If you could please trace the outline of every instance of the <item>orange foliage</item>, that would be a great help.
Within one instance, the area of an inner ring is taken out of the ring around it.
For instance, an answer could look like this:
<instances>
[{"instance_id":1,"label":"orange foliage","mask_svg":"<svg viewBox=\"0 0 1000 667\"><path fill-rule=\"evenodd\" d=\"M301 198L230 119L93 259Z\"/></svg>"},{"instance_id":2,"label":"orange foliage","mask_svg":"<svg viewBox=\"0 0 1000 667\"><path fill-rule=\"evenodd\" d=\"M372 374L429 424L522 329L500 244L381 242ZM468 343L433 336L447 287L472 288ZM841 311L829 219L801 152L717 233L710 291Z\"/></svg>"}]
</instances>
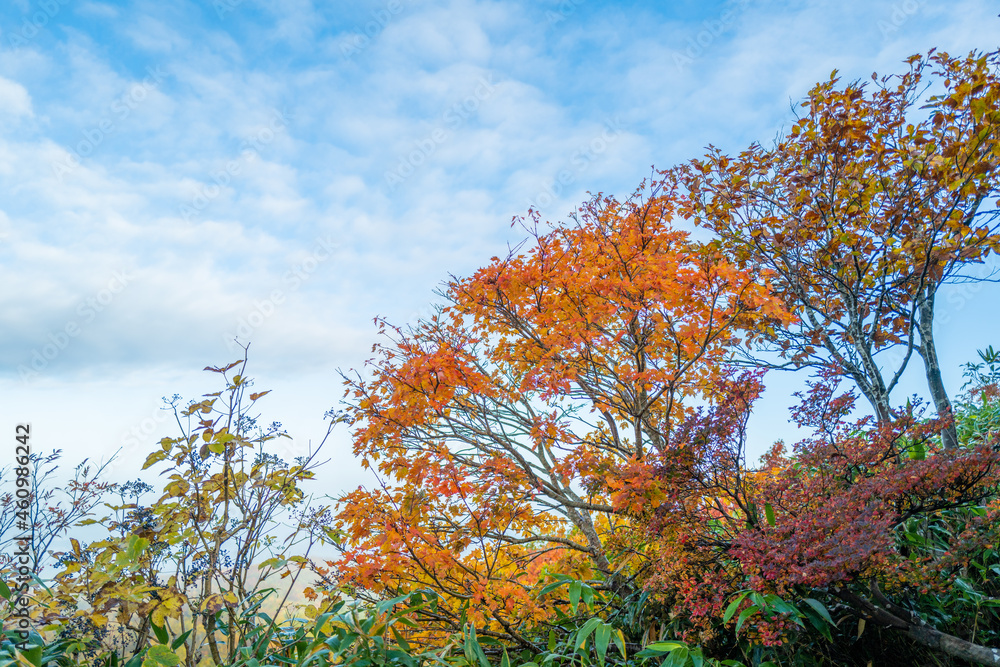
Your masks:
<instances>
[{"instance_id":1,"label":"orange foliage","mask_svg":"<svg viewBox=\"0 0 1000 667\"><path fill-rule=\"evenodd\" d=\"M676 202L655 182L623 202L598 196L578 210L570 223L539 234L537 216L531 217L529 250L493 260L469 278L451 281L444 294L449 304L434 317L407 331L379 322L390 343L376 346L371 379L347 379L355 454L379 470L381 489L357 489L343 497L338 517L347 539L346 553L332 565L340 582L352 585L358 595L394 595L428 585L447 596L434 620L442 631L458 628L465 618L490 633L525 642L522 630L553 615L556 602L534 599L531 589L549 572L573 573L619 592L634 589L645 575L649 557L630 536L632 521L612 499L620 480L652 475L643 465L648 452L666 447L672 427L690 411L690 399L709 399L733 347L747 341L759 328L788 318L770 298L765 274L748 275L721 259L714 247L697 244L671 225Z\"/></svg>"}]
</instances>

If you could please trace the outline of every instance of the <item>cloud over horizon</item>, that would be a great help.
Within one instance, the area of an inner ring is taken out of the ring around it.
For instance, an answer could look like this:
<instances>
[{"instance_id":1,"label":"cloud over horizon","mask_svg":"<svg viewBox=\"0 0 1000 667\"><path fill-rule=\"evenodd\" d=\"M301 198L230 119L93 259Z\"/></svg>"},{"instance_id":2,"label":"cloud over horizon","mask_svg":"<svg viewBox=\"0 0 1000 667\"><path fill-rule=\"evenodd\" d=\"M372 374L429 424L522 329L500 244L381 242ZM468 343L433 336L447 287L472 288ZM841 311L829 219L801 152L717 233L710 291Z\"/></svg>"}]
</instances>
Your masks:
<instances>
[{"instance_id":1,"label":"cloud over horizon","mask_svg":"<svg viewBox=\"0 0 1000 667\"><path fill-rule=\"evenodd\" d=\"M281 404L298 417L340 400L336 368L359 368L370 353L376 315L404 324L429 311L434 288L451 275L465 275L523 238L510 220L535 205L546 219L561 220L592 191L628 195L650 171L698 156L709 143L734 152L753 142L767 143L794 120L793 105L835 68L847 80L900 71L904 57L933 48L956 53L995 48L998 19L988 3L751 1L654 3L577 0L531 2L468 0L360 2L336 9L306 0L271 5L260 0L79 2L23 0L0 8L0 276L6 288L0 297L0 386L15 396L11 411L65 399L84 388L98 404L128 406L111 422L87 409L73 414L89 429L72 448L105 452L147 412L148 397L174 393L165 380L192 387L199 368L232 360L234 335L253 345L253 367L294 393ZM71 437L53 404L34 417L51 423L53 442ZM965 303L995 293L981 290L951 309L957 319L970 315Z\"/></svg>"}]
</instances>

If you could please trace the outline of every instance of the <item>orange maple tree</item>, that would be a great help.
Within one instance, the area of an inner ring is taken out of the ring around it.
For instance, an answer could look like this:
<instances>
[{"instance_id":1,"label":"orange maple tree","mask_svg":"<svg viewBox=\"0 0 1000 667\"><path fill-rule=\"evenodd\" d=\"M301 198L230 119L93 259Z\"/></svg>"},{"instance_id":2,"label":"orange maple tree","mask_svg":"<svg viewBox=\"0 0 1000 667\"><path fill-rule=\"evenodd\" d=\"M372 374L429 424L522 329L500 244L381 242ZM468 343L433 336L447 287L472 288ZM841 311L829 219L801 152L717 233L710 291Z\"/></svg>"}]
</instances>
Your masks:
<instances>
[{"instance_id":1,"label":"orange maple tree","mask_svg":"<svg viewBox=\"0 0 1000 667\"><path fill-rule=\"evenodd\" d=\"M620 594L635 589L648 570L648 558L630 536L631 520L612 501L617 488L641 480L648 451L662 448L694 400L711 400L715 380L722 376L733 345L749 340L762 321L780 321L785 312L769 298L764 276L745 273L724 260L713 247L700 245L671 225L676 203L657 182L642 186L626 201L597 196L578 210L571 222L539 233L537 215L522 223L531 235L529 248L492 261L469 278L451 280L443 294L448 303L434 317L406 330L379 323L389 342L377 345L370 378L348 377L349 419L355 428L354 452L380 474L380 488L355 490L343 497L338 516L347 549L326 575L353 586L356 595L387 596L429 586L445 596L433 619L441 630L454 630L471 620L484 635L502 636L528 646L524 629L553 614L558 602L538 599L531 591L546 573L569 573Z\"/></svg>"}]
</instances>

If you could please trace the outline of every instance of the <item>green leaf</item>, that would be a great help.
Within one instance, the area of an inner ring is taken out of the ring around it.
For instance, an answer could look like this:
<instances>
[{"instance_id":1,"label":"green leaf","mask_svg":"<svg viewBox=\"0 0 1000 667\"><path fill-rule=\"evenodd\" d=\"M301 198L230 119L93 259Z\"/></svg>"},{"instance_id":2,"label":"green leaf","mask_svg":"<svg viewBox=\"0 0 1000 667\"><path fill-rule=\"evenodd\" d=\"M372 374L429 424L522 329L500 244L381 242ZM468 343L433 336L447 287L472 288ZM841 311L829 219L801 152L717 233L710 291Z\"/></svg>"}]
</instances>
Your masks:
<instances>
[{"instance_id":1,"label":"green leaf","mask_svg":"<svg viewBox=\"0 0 1000 667\"><path fill-rule=\"evenodd\" d=\"M600 625L604 622L599 618L591 618L581 627L576 636L574 643L575 648L579 654L589 636Z\"/></svg>"},{"instance_id":2,"label":"green leaf","mask_svg":"<svg viewBox=\"0 0 1000 667\"><path fill-rule=\"evenodd\" d=\"M641 660L658 656L672 651L679 647L684 646L684 644L676 641L662 641L650 643L640 651L636 653L634 657Z\"/></svg>"},{"instance_id":3,"label":"green leaf","mask_svg":"<svg viewBox=\"0 0 1000 667\"><path fill-rule=\"evenodd\" d=\"M176 639L171 643L171 649L175 650L182 646L192 631L192 628L183 633Z\"/></svg>"},{"instance_id":4,"label":"green leaf","mask_svg":"<svg viewBox=\"0 0 1000 667\"><path fill-rule=\"evenodd\" d=\"M684 667L689 657L689 650L686 645L682 645L671 651L671 652L667 660L664 661L663 665L671 667Z\"/></svg>"},{"instance_id":5,"label":"green leaf","mask_svg":"<svg viewBox=\"0 0 1000 667\"><path fill-rule=\"evenodd\" d=\"M615 630L612 638L616 645L619 649L621 653L623 660L627 660L627 655L624 635L622 630L620 628Z\"/></svg>"},{"instance_id":6,"label":"green leaf","mask_svg":"<svg viewBox=\"0 0 1000 667\"><path fill-rule=\"evenodd\" d=\"M164 645L154 645L149 647L148 651L145 658L142 663L142 667L176 667L181 661L179 657L168 647Z\"/></svg>"},{"instance_id":7,"label":"green leaf","mask_svg":"<svg viewBox=\"0 0 1000 667\"><path fill-rule=\"evenodd\" d=\"M612 627L603 622L596 630L595 635L595 646L597 653L598 662L603 667L611 637Z\"/></svg>"},{"instance_id":8,"label":"green leaf","mask_svg":"<svg viewBox=\"0 0 1000 667\"><path fill-rule=\"evenodd\" d=\"M466 635L464 645L464 652L467 659L471 664L477 662L483 667L491 667L484 653L476 636L475 626L470 624L468 627L469 629Z\"/></svg>"},{"instance_id":9,"label":"green leaf","mask_svg":"<svg viewBox=\"0 0 1000 667\"><path fill-rule=\"evenodd\" d=\"M749 595L750 591L744 591L737 596L727 607L724 613L723 620L724 623L728 623L733 616L744 599Z\"/></svg>"},{"instance_id":10,"label":"green leaf","mask_svg":"<svg viewBox=\"0 0 1000 667\"><path fill-rule=\"evenodd\" d=\"M765 516L767 524L771 526L775 526L775 516L773 508L770 503L764 503Z\"/></svg>"},{"instance_id":11,"label":"green leaf","mask_svg":"<svg viewBox=\"0 0 1000 667\"><path fill-rule=\"evenodd\" d=\"M735 629L735 632L738 633L740 629L747 619L751 616L759 611L759 608L756 604L742 611L739 615Z\"/></svg>"},{"instance_id":12,"label":"green leaf","mask_svg":"<svg viewBox=\"0 0 1000 667\"><path fill-rule=\"evenodd\" d=\"M591 586L583 585L582 588L582 600L585 606L589 607L592 605L594 596L594 590Z\"/></svg>"},{"instance_id":13,"label":"green leaf","mask_svg":"<svg viewBox=\"0 0 1000 667\"><path fill-rule=\"evenodd\" d=\"M581 594L582 585L580 581L574 581L569 584L569 589L570 613L575 615Z\"/></svg>"},{"instance_id":14,"label":"green leaf","mask_svg":"<svg viewBox=\"0 0 1000 667\"><path fill-rule=\"evenodd\" d=\"M390 628L393 635L396 640L397 644L406 652L410 652L411 650L410 646L404 637L400 633L395 626Z\"/></svg>"},{"instance_id":15,"label":"green leaf","mask_svg":"<svg viewBox=\"0 0 1000 667\"><path fill-rule=\"evenodd\" d=\"M133 563L137 562L150 543L148 539L139 537L136 535L131 535L128 541L125 556L129 563Z\"/></svg>"},{"instance_id":16,"label":"green leaf","mask_svg":"<svg viewBox=\"0 0 1000 667\"><path fill-rule=\"evenodd\" d=\"M409 599L409 595L402 595L391 599L380 602L376 607L377 615L385 614L389 612L398 604ZM292 557L287 560L292 562Z\"/></svg>"},{"instance_id":17,"label":"green leaf","mask_svg":"<svg viewBox=\"0 0 1000 667\"><path fill-rule=\"evenodd\" d=\"M815 611L811 608L806 608L804 614L814 628L829 641L832 642L833 640L832 634L830 630L830 625Z\"/></svg>"},{"instance_id":18,"label":"green leaf","mask_svg":"<svg viewBox=\"0 0 1000 667\"><path fill-rule=\"evenodd\" d=\"M22 654L28 661L36 667L41 667L41 662L43 647L41 646L33 646L30 648L21 652L21 656Z\"/></svg>"},{"instance_id":19,"label":"green leaf","mask_svg":"<svg viewBox=\"0 0 1000 667\"><path fill-rule=\"evenodd\" d=\"M156 637L159 643L165 645L169 642L169 635L164 627L157 626L156 624L151 622L151 626Z\"/></svg>"},{"instance_id":20,"label":"green leaf","mask_svg":"<svg viewBox=\"0 0 1000 667\"><path fill-rule=\"evenodd\" d=\"M910 459L912 460L921 461L926 459L926 448L924 442L918 438L910 448L908 454Z\"/></svg>"},{"instance_id":21,"label":"green leaf","mask_svg":"<svg viewBox=\"0 0 1000 667\"><path fill-rule=\"evenodd\" d=\"M763 597L763 601L762 608L769 612L777 612L791 615L794 619L801 615L801 612L793 605L787 602L778 596L773 594L768 594Z\"/></svg>"},{"instance_id":22,"label":"green leaf","mask_svg":"<svg viewBox=\"0 0 1000 667\"><path fill-rule=\"evenodd\" d=\"M818 613L829 625L834 626L835 624L823 603L818 600L811 598L807 598L803 601Z\"/></svg>"},{"instance_id":23,"label":"green leaf","mask_svg":"<svg viewBox=\"0 0 1000 667\"><path fill-rule=\"evenodd\" d=\"M537 594L540 597L560 587L568 584L572 580L566 575L558 575L559 579L556 581L548 584L539 590Z\"/></svg>"},{"instance_id":24,"label":"green leaf","mask_svg":"<svg viewBox=\"0 0 1000 667\"><path fill-rule=\"evenodd\" d=\"M49 594L54 597L55 595L52 590L48 587L42 579L38 577L36 573L31 573L31 577L33 581L44 589Z\"/></svg>"},{"instance_id":25,"label":"green leaf","mask_svg":"<svg viewBox=\"0 0 1000 667\"><path fill-rule=\"evenodd\" d=\"M4 599L9 601L12 594L9 588L6 583L0 580L0 594Z\"/></svg>"}]
</instances>

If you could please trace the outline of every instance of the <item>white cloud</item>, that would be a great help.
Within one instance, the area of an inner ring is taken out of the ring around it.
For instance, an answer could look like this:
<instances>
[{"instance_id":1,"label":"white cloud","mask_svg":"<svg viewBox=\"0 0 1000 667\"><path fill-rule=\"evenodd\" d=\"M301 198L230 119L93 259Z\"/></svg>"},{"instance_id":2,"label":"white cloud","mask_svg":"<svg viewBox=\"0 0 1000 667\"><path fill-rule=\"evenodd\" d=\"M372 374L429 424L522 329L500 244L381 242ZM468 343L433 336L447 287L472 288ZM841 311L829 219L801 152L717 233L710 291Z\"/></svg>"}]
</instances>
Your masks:
<instances>
[{"instance_id":1,"label":"white cloud","mask_svg":"<svg viewBox=\"0 0 1000 667\"><path fill-rule=\"evenodd\" d=\"M233 355L224 340L279 290L284 300L252 330L255 365L283 378L360 366L369 353L376 314L403 324L435 299L431 290L450 274L466 275L523 237L510 218L545 199L544 218L560 219L590 191L627 195L650 170L697 156L708 142L736 151L753 141L767 142L791 117L789 105L837 66L849 78L899 70L902 57L938 45L956 53L994 45L996 20L982 3L965 2L950 12L925 2L886 33L879 22L893 21L893 3L749 3L682 69L674 60L720 13L685 20L662 10L627 15L619 9L584 4L553 21L542 5L512 2L402 2L397 13L380 1L329 12L302 0L273 11L264 2L241 2L222 19L192 4L88 3L60 16L60 24L22 50L0 50L0 114L5 117L0 167L0 276L11 288L0 295L0 323L8 334L0 350L8 374L104 288L115 270L133 270L136 278L42 372L34 387L63 382L116 396L134 391L173 392L165 383ZM340 248L297 283L287 277L308 262L317 238L334 235ZM141 84L150 66L167 73L124 116L112 106ZM345 54L341 46L378 17L364 48ZM118 390L112 378L144 369L151 379ZM403 162L413 169L392 189L385 176ZM182 216L182 208L200 195L206 200L194 216ZM79 165L59 178L52 167L75 157ZM86 156L79 147L99 129L103 138ZM288 117L271 128L276 111Z\"/></svg>"},{"instance_id":2,"label":"white cloud","mask_svg":"<svg viewBox=\"0 0 1000 667\"><path fill-rule=\"evenodd\" d=\"M31 99L25 87L18 83L2 77L0 77L0 114L13 117L28 116L33 116Z\"/></svg>"}]
</instances>

